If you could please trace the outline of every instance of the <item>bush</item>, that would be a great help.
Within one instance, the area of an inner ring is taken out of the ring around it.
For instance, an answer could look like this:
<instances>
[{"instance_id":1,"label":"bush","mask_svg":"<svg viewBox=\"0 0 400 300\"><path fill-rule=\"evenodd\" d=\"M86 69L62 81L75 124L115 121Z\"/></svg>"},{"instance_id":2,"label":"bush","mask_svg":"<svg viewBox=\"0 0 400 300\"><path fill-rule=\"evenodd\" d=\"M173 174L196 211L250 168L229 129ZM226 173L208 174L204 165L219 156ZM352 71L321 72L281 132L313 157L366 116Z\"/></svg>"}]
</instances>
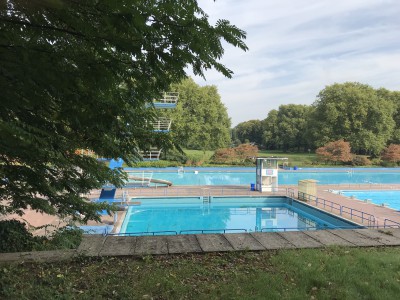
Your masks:
<instances>
[{"instance_id":1,"label":"bush","mask_svg":"<svg viewBox=\"0 0 400 300\"><path fill-rule=\"evenodd\" d=\"M381 164L383 167L397 167L398 165L397 163L388 161L382 161Z\"/></svg>"},{"instance_id":2,"label":"bush","mask_svg":"<svg viewBox=\"0 0 400 300\"><path fill-rule=\"evenodd\" d=\"M133 167L137 168L140 167L148 167L159 168L172 167L176 167L181 165L181 163L174 161L159 160L157 161L144 161L136 163Z\"/></svg>"},{"instance_id":3,"label":"bush","mask_svg":"<svg viewBox=\"0 0 400 300\"><path fill-rule=\"evenodd\" d=\"M327 143L325 146L317 148L316 150L317 158L323 161L328 162L330 161L335 163L338 162L346 163L352 160L351 151L350 145L349 142L345 142L344 140L339 140L331 142Z\"/></svg>"},{"instance_id":4,"label":"bush","mask_svg":"<svg viewBox=\"0 0 400 300\"><path fill-rule=\"evenodd\" d=\"M220 149L216 150L212 158L213 162L216 163L231 163L235 161L236 159L236 153L234 149L235 148L222 148L224 149Z\"/></svg>"},{"instance_id":5,"label":"bush","mask_svg":"<svg viewBox=\"0 0 400 300\"><path fill-rule=\"evenodd\" d=\"M28 229L25 223L15 220L6 220L4 221L0 221L0 253L13 252L20 252L36 250L72 249L78 247L82 239L83 231L77 228L71 228L63 227L53 232L50 237L42 236L34 236Z\"/></svg>"},{"instance_id":6,"label":"bush","mask_svg":"<svg viewBox=\"0 0 400 300\"><path fill-rule=\"evenodd\" d=\"M352 165L355 166L368 166L372 164L372 162L365 156L359 156L357 155L353 157L352 161Z\"/></svg>"},{"instance_id":7,"label":"bush","mask_svg":"<svg viewBox=\"0 0 400 300\"><path fill-rule=\"evenodd\" d=\"M221 163L225 164L238 165L254 165L254 159L258 154L258 147L253 145L247 144L242 144L237 147L233 148L225 148L216 150L212 158L212 162L217 164Z\"/></svg>"},{"instance_id":8,"label":"bush","mask_svg":"<svg viewBox=\"0 0 400 300\"><path fill-rule=\"evenodd\" d=\"M8 252L12 252L31 251L35 242L35 238L33 236L31 232L29 232L25 224L19 221L15 220L7 220L3 221L0 221L0 253Z\"/></svg>"},{"instance_id":9,"label":"bush","mask_svg":"<svg viewBox=\"0 0 400 300\"><path fill-rule=\"evenodd\" d=\"M396 144L391 144L383 150L381 156L382 160L392 163L396 163L400 162L400 145Z\"/></svg>"},{"instance_id":10,"label":"bush","mask_svg":"<svg viewBox=\"0 0 400 300\"><path fill-rule=\"evenodd\" d=\"M382 165L382 161L383 162L381 158L379 157L371 159L371 164L377 166L378 166Z\"/></svg>"},{"instance_id":11,"label":"bush","mask_svg":"<svg viewBox=\"0 0 400 300\"><path fill-rule=\"evenodd\" d=\"M83 234L83 230L73 227L63 227L53 232L51 236L42 241L42 243L37 243L33 246L33 250L48 250L69 249L73 249L77 248L80 244L82 240Z\"/></svg>"}]
</instances>

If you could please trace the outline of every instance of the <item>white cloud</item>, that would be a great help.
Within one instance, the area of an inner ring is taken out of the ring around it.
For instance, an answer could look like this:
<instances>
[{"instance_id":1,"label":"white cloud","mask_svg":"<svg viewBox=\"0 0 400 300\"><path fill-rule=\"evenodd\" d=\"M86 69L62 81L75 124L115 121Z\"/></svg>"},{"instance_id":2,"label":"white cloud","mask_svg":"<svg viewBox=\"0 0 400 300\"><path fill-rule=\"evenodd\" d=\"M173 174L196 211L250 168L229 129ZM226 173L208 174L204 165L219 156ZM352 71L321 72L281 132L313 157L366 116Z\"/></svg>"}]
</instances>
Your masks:
<instances>
[{"instance_id":1,"label":"white cloud","mask_svg":"<svg viewBox=\"0 0 400 300\"><path fill-rule=\"evenodd\" d=\"M233 79L227 79L215 71L211 71L206 74L206 83L200 78L194 78L200 84L216 84L234 124L252 119L264 119L270 109L276 109L283 104L311 104L320 90L326 86L337 82L356 81L393 90L400 90L399 82L400 74L400 22L398 18L400 7L397 0L320 0L316 1L306 0L216 0L200 0L199 5L209 16L212 23L219 19L227 19L248 33L246 42L250 49L247 53L227 45L222 63L235 72Z\"/></svg>"}]
</instances>

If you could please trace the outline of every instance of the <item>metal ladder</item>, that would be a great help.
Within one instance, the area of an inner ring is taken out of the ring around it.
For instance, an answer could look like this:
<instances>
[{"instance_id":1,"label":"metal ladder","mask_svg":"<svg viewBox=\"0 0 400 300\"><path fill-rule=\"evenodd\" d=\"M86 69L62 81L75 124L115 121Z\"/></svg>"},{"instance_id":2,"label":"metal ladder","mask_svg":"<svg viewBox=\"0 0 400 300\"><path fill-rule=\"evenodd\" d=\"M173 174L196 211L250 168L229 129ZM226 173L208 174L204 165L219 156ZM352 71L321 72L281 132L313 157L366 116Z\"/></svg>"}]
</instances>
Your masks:
<instances>
[{"instance_id":1,"label":"metal ladder","mask_svg":"<svg viewBox=\"0 0 400 300\"><path fill-rule=\"evenodd\" d=\"M210 196L208 195L204 196L203 197L203 204L209 204L210 202Z\"/></svg>"}]
</instances>

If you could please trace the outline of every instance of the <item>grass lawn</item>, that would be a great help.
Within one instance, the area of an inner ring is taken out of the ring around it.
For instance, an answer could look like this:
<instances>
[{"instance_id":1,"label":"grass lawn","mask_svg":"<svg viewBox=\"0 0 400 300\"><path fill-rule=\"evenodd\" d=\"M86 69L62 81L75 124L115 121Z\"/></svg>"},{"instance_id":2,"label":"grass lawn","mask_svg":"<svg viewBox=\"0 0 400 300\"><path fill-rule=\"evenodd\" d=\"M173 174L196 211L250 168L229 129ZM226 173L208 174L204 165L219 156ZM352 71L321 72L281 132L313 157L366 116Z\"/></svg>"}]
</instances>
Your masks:
<instances>
[{"instance_id":1,"label":"grass lawn","mask_svg":"<svg viewBox=\"0 0 400 300\"><path fill-rule=\"evenodd\" d=\"M207 151L197 150L191 150L185 149L184 151L190 161L191 160L197 162L201 161L204 162L209 162L209 161L211 157L214 153L214 151L206 150Z\"/></svg>"},{"instance_id":2,"label":"grass lawn","mask_svg":"<svg viewBox=\"0 0 400 300\"><path fill-rule=\"evenodd\" d=\"M286 157L288 158L289 166L294 167L292 166L307 167L314 167L316 166L312 164L317 161L316 153L285 153L276 151L264 150L263 151L259 151L258 156L262 157L265 156L265 157L269 156Z\"/></svg>"},{"instance_id":3,"label":"grass lawn","mask_svg":"<svg viewBox=\"0 0 400 300\"><path fill-rule=\"evenodd\" d=\"M140 259L128 258L100 258L96 259L80 258L69 262L32 264L9 264L0 266L0 299L397 299L400 294L400 248L338 248L271 251L261 252L216 253L205 255L146 256Z\"/></svg>"}]
</instances>

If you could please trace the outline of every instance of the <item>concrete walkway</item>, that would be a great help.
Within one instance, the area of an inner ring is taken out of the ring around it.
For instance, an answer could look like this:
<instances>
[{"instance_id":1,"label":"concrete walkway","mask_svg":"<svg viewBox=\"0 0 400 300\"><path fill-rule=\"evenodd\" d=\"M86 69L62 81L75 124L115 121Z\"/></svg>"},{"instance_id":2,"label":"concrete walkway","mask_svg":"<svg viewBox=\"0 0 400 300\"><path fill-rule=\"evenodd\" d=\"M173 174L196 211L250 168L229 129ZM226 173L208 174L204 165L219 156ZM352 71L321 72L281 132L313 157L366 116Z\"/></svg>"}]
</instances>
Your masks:
<instances>
[{"instance_id":1,"label":"concrete walkway","mask_svg":"<svg viewBox=\"0 0 400 300\"><path fill-rule=\"evenodd\" d=\"M0 254L0 263L17 262L50 262L67 260L77 256L97 257L108 256L129 256L160 255L190 253L198 253L240 251L246 250L253 251L260 251L284 249L320 248L334 245L354 247L391 246L400 246L400 229L357 229L353 230L327 230L309 231L238 233L228 234L173 235L169 236L134 236L130 237L114 236L86 235L77 250L8 253Z\"/></svg>"}]
</instances>

